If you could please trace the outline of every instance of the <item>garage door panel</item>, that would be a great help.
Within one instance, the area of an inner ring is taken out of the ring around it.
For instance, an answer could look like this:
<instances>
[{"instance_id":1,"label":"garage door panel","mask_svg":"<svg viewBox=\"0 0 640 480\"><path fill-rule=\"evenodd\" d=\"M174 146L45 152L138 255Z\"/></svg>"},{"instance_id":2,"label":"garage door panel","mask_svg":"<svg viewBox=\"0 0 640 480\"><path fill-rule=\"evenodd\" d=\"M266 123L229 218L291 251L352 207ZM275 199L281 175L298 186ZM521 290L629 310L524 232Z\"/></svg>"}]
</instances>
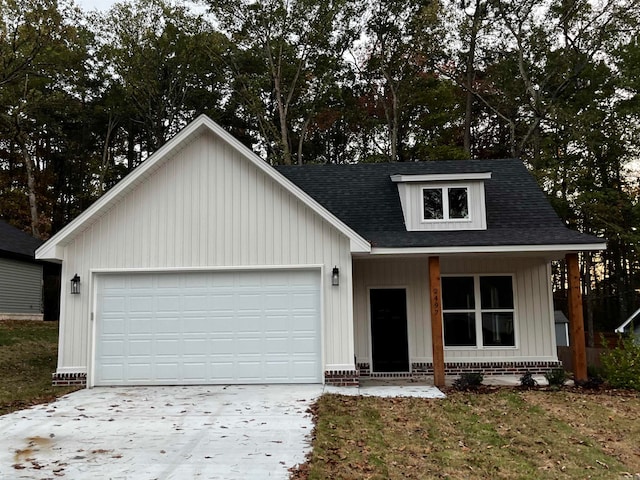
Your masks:
<instances>
[{"instance_id":1,"label":"garage door panel","mask_svg":"<svg viewBox=\"0 0 640 480\"><path fill-rule=\"evenodd\" d=\"M155 296L155 305L154 307L156 312L170 312L174 313L180 311L180 297L177 295L167 295L166 297L163 292L162 296Z\"/></svg>"},{"instance_id":2,"label":"garage door panel","mask_svg":"<svg viewBox=\"0 0 640 480\"><path fill-rule=\"evenodd\" d=\"M121 339L113 340L105 339L104 343L104 347L103 351L105 356L124 356L126 351L125 344Z\"/></svg>"},{"instance_id":3,"label":"garage door panel","mask_svg":"<svg viewBox=\"0 0 640 480\"><path fill-rule=\"evenodd\" d=\"M103 300L105 306L105 310L115 313L121 313L126 311L126 300L124 296L106 296Z\"/></svg>"},{"instance_id":4,"label":"garage door panel","mask_svg":"<svg viewBox=\"0 0 640 480\"><path fill-rule=\"evenodd\" d=\"M143 312L144 313L149 313L154 311L153 299L150 295L146 296L133 296L133 295L129 297L129 301L128 308L130 312L137 313Z\"/></svg>"},{"instance_id":5,"label":"garage door panel","mask_svg":"<svg viewBox=\"0 0 640 480\"><path fill-rule=\"evenodd\" d=\"M202 272L194 273L107 275L98 278L98 319L96 332L95 385L146 384L242 383L299 382L312 383L321 382L319 274L311 271L272 271L268 272Z\"/></svg>"},{"instance_id":6,"label":"garage door panel","mask_svg":"<svg viewBox=\"0 0 640 480\"><path fill-rule=\"evenodd\" d=\"M298 354L303 355L307 353L312 347L315 343L316 339L309 337L296 337L292 351L293 354Z\"/></svg>"},{"instance_id":7,"label":"garage door panel","mask_svg":"<svg viewBox=\"0 0 640 480\"><path fill-rule=\"evenodd\" d=\"M144 317L130 316L127 326L126 332L130 334L146 334L153 331L153 326L155 322L149 317Z\"/></svg>"},{"instance_id":8,"label":"garage door panel","mask_svg":"<svg viewBox=\"0 0 640 480\"><path fill-rule=\"evenodd\" d=\"M121 335L122 332L126 330L125 319L121 316L117 316L114 318L108 317L103 319L103 328L102 332L104 335L108 335L112 334Z\"/></svg>"},{"instance_id":9,"label":"garage door panel","mask_svg":"<svg viewBox=\"0 0 640 480\"><path fill-rule=\"evenodd\" d=\"M137 340L139 339L130 339L128 342L128 354L131 356L142 356L147 357L153 354L153 342L148 339ZM121 341L120 344L124 346L124 342ZM122 354L124 354L124 349L122 349Z\"/></svg>"}]
</instances>

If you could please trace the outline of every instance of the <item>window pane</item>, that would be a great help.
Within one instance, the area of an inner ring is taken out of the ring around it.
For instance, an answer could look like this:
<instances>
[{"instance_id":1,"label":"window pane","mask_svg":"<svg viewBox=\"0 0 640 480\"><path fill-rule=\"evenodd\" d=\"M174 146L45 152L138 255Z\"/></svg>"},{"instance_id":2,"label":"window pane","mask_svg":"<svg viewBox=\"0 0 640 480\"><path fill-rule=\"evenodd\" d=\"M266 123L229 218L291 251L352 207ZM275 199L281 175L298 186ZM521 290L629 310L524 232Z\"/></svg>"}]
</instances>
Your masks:
<instances>
[{"instance_id":1,"label":"window pane","mask_svg":"<svg viewBox=\"0 0 640 480\"><path fill-rule=\"evenodd\" d=\"M476 338L475 313L443 313L444 339L445 346L476 346Z\"/></svg>"},{"instance_id":2,"label":"window pane","mask_svg":"<svg viewBox=\"0 0 640 480\"><path fill-rule=\"evenodd\" d=\"M481 309L511 309L514 307L512 286L512 276L490 276L480 278L481 300Z\"/></svg>"},{"instance_id":3,"label":"window pane","mask_svg":"<svg viewBox=\"0 0 640 480\"><path fill-rule=\"evenodd\" d=\"M474 293L474 281L473 277L442 277L442 284L443 310L462 310L475 308Z\"/></svg>"},{"instance_id":4,"label":"window pane","mask_svg":"<svg viewBox=\"0 0 640 480\"><path fill-rule=\"evenodd\" d=\"M482 328L483 342L484 346L515 346L514 328L513 313L509 312L502 312L498 313L482 313Z\"/></svg>"},{"instance_id":5,"label":"window pane","mask_svg":"<svg viewBox=\"0 0 640 480\"><path fill-rule=\"evenodd\" d=\"M423 189L424 219L443 219L443 208L442 189Z\"/></svg>"},{"instance_id":6,"label":"window pane","mask_svg":"<svg viewBox=\"0 0 640 480\"><path fill-rule=\"evenodd\" d=\"M449 218L454 219L465 219L469 218L468 201L468 195L467 188L448 188L449 212Z\"/></svg>"}]
</instances>

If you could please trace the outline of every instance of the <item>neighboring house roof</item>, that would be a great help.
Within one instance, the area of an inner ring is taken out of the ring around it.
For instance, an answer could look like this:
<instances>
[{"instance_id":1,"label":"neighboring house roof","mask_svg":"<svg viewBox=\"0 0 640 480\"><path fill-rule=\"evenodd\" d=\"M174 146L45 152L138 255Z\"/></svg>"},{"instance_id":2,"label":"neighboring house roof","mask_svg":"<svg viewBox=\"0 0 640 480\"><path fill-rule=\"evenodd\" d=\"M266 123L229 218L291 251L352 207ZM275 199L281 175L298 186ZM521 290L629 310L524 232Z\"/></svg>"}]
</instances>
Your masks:
<instances>
[{"instance_id":1,"label":"neighboring house roof","mask_svg":"<svg viewBox=\"0 0 640 480\"><path fill-rule=\"evenodd\" d=\"M544 194L521 161L514 159L494 160L442 161L395 163L368 163L344 165L277 166L277 170L288 178L372 244L373 249L422 249L429 248L443 252L474 247L476 251L502 251L499 247L520 246L522 250L540 251L551 250L584 250L605 248L604 240L568 229L558 217ZM407 231L397 187L391 180L391 175L422 175L476 173L492 172L491 178L484 180L487 216L487 230L432 231Z\"/></svg>"},{"instance_id":2,"label":"neighboring house roof","mask_svg":"<svg viewBox=\"0 0 640 480\"><path fill-rule=\"evenodd\" d=\"M0 221L0 256L18 258L16 259L34 260L35 251L43 242L1 220Z\"/></svg>"},{"instance_id":3,"label":"neighboring house roof","mask_svg":"<svg viewBox=\"0 0 640 480\"><path fill-rule=\"evenodd\" d=\"M560 310L554 310L554 320L555 324L567 324L570 322L569 321L565 314Z\"/></svg>"}]
</instances>

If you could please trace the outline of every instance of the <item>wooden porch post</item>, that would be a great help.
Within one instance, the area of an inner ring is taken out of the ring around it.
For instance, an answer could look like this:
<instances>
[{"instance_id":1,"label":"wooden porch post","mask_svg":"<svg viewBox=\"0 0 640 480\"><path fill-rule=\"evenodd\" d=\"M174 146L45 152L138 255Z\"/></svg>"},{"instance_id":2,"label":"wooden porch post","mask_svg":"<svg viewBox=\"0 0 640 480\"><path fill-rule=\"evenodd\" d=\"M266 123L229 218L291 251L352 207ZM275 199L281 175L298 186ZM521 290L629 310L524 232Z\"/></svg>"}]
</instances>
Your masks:
<instances>
[{"instance_id":1,"label":"wooden porch post","mask_svg":"<svg viewBox=\"0 0 640 480\"><path fill-rule=\"evenodd\" d=\"M439 257L429 257L429 275L430 295L431 317L432 349L434 376L434 386L441 387L445 386L444 352L443 339L442 301L441 292L440 266Z\"/></svg>"},{"instance_id":2,"label":"wooden porch post","mask_svg":"<svg viewBox=\"0 0 640 480\"><path fill-rule=\"evenodd\" d=\"M566 262L568 273L568 284L569 288L568 295L570 334L570 342L573 362L574 380L579 381L587 380L587 367L584 324L582 299L580 285L580 273L577 253L566 254Z\"/></svg>"}]
</instances>

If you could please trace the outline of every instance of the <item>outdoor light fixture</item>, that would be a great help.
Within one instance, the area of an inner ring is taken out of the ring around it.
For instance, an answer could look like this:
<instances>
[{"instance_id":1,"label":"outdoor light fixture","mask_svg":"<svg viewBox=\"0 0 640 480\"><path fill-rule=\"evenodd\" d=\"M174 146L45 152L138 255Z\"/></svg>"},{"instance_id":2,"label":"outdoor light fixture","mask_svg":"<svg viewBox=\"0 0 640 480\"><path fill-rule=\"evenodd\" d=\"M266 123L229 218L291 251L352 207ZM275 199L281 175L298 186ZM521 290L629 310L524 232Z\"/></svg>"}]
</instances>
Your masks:
<instances>
[{"instance_id":1,"label":"outdoor light fixture","mask_svg":"<svg viewBox=\"0 0 640 480\"><path fill-rule=\"evenodd\" d=\"M76 273L72 279L70 280L71 282L71 289L70 293L73 294L79 294L80 292L80 278L77 273Z\"/></svg>"},{"instance_id":2,"label":"outdoor light fixture","mask_svg":"<svg viewBox=\"0 0 640 480\"><path fill-rule=\"evenodd\" d=\"M332 275L331 279L333 287L334 286L339 286L339 270L337 266L334 266L333 270L332 271Z\"/></svg>"}]
</instances>

